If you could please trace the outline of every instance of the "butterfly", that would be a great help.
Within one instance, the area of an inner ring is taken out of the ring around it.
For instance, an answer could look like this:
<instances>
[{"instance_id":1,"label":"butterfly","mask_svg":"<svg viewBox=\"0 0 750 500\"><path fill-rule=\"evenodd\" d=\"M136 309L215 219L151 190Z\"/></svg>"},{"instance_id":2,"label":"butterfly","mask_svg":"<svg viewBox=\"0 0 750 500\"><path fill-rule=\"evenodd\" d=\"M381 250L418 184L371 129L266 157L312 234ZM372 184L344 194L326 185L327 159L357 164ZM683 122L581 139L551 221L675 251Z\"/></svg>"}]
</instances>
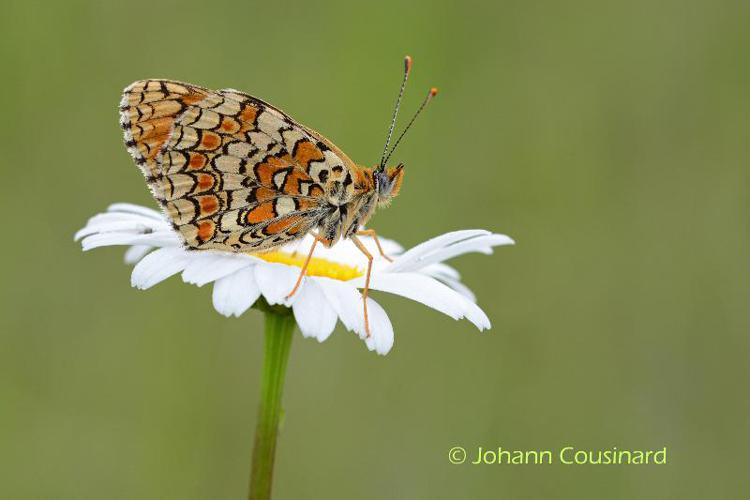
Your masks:
<instances>
[{"instance_id":1,"label":"butterfly","mask_svg":"<svg viewBox=\"0 0 750 500\"><path fill-rule=\"evenodd\" d=\"M365 326L368 337L367 296L373 257L357 236L372 235L382 256L386 258L375 231L363 228L378 206L387 206L398 193L403 180L404 164L386 168L387 161L417 117L438 90L431 89L407 126L389 151L389 147L404 90L412 65L412 58L405 56L403 78L380 162L373 168L358 165L323 135L297 122L284 112L256 97L233 89L211 90L195 85L171 80L155 79L136 81L124 90L120 105L120 121L127 149L146 178L150 190L188 249L254 253L272 250L312 233L314 241L289 298L299 288L316 245L321 243L329 248L341 239L350 239L369 260L363 293Z\"/></svg>"}]
</instances>

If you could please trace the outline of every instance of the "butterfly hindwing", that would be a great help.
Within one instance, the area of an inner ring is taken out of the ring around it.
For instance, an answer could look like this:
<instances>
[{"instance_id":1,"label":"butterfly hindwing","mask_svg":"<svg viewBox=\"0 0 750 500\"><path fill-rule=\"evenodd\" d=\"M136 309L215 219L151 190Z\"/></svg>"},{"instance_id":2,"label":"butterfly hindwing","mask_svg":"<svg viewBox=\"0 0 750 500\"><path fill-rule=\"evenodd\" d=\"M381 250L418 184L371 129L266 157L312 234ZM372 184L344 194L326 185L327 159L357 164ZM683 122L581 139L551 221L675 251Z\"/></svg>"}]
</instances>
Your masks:
<instances>
[{"instance_id":1,"label":"butterfly hindwing","mask_svg":"<svg viewBox=\"0 0 750 500\"><path fill-rule=\"evenodd\" d=\"M303 236L317 225L327 210L326 194L333 188L346 189L354 165L345 155L316 133L299 125L281 111L249 95L233 90L211 91L198 86L165 80L147 80L134 83L125 90L121 104L121 121L128 149L143 172L154 196L160 203L189 248L240 251L258 251L271 249Z\"/></svg>"}]
</instances>

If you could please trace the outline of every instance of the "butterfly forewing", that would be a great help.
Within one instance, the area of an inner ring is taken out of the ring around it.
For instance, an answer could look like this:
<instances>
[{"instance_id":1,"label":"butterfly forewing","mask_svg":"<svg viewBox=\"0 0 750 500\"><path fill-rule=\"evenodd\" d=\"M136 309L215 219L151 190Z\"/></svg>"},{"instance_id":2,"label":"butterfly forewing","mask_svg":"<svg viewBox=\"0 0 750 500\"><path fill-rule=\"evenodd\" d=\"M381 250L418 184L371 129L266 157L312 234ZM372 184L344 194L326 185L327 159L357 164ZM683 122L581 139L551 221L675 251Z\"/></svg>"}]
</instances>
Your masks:
<instances>
[{"instance_id":1,"label":"butterfly forewing","mask_svg":"<svg viewBox=\"0 0 750 500\"><path fill-rule=\"evenodd\" d=\"M193 85L167 80L137 81L125 89L121 104L121 121L128 150L143 172L154 196L160 203L189 248L241 251L259 251L271 249L301 237L314 228L325 215L329 206L327 198L335 187L345 195L357 167L339 149L315 132L298 124L284 113L256 98L234 90L213 91Z\"/></svg>"}]
</instances>

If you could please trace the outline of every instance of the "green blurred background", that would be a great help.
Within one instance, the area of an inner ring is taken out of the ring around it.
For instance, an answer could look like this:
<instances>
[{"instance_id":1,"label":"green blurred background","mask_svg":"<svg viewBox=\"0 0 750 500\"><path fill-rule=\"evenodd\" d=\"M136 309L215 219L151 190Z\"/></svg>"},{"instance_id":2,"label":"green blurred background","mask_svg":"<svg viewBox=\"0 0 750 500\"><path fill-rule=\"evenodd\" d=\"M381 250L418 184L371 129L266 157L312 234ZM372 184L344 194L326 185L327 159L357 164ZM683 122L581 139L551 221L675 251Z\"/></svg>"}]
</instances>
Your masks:
<instances>
[{"instance_id":1,"label":"green blurred background","mask_svg":"<svg viewBox=\"0 0 750 500\"><path fill-rule=\"evenodd\" d=\"M378 294L394 323L397 344L387 358L376 356L340 327L324 345L295 335L285 394L286 418L278 452L275 499L336 499L569 498L582 499L745 498L750 426L748 396L750 241L748 152L750 8L747 2L634 1L372 2L4 2L0 21L2 190L4 225L0 338L0 499L245 499L260 375L262 315L253 311L238 319L225 319L212 310L209 288L186 286L176 277L144 293L131 288L120 248L82 253L71 237L87 218L117 200L154 206L142 179L123 147L116 113L121 89L135 79L166 76L215 88L235 87L262 97L327 135L361 164L377 162L406 52L416 59L404 110L412 110L430 85L442 91L396 156L409 169L401 196L370 225L408 246L448 230L478 226L511 235L519 244L488 257L474 254L454 261L494 324L489 334L403 299ZM669 448L668 466L451 466L446 455L452 445L554 450L568 443L581 448Z\"/></svg>"}]
</instances>

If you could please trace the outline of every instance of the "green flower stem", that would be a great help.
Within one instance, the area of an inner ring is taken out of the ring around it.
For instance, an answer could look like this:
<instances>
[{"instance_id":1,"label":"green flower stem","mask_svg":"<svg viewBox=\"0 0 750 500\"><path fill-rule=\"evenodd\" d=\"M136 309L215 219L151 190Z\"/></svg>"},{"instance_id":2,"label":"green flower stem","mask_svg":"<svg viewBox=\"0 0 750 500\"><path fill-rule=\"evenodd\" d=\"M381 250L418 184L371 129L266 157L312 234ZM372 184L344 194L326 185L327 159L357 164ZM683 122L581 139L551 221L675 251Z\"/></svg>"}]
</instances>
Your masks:
<instances>
[{"instance_id":1,"label":"green flower stem","mask_svg":"<svg viewBox=\"0 0 750 500\"><path fill-rule=\"evenodd\" d=\"M267 500L271 498L271 493L274 459L281 412L281 402L285 375L295 321L290 309L279 307L273 307L263 304L259 309L263 309L265 316L265 343L261 393L252 462L249 500Z\"/></svg>"}]
</instances>

